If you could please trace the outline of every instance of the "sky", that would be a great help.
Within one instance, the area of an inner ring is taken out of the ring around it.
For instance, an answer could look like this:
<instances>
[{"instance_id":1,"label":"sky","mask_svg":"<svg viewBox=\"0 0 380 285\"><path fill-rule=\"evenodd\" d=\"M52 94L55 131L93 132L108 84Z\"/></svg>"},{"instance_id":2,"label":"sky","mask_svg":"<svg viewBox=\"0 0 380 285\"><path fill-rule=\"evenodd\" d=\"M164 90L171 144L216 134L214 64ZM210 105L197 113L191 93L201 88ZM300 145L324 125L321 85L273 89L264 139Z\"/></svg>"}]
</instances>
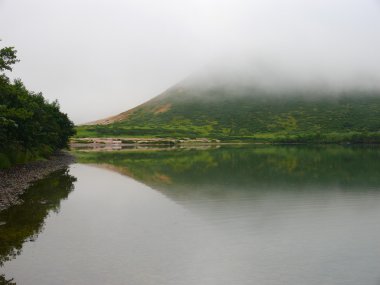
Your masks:
<instances>
[{"instance_id":1,"label":"sky","mask_svg":"<svg viewBox=\"0 0 380 285\"><path fill-rule=\"evenodd\" d=\"M159 94L188 76L215 62L244 62L246 58L255 58L255 62L264 60L270 62L285 74L290 74L296 79L319 75L332 84L352 84L373 85L380 84L380 0L147 0L0 0L0 46L14 46L18 51L19 62L9 76L13 78L21 78L29 90L43 93L48 100L58 99L62 108L76 124L88 122L125 111Z\"/></svg>"}]
</instances>

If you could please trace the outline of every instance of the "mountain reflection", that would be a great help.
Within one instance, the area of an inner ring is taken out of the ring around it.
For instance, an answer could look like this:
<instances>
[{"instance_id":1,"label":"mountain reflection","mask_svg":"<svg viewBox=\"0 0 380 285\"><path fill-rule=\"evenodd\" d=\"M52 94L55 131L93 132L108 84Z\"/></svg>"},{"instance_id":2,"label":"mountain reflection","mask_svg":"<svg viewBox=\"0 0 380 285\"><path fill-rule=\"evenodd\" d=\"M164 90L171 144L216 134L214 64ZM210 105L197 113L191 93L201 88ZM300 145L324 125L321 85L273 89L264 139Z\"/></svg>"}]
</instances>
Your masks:
<instances>
[{"instance_id":1,"label":"mountain reflection","mask_svg":"<svg viewBox=\"0 0 380 285\"><path fill-rule=\"evenodd\" d=\"M146 150L136 151L90 152L81 151L76 153L80 162L100 164L105 167L133 178L167 194L173 198L200 194L204 196L211 195L224 195L231 191L237 192L241 191L260 192L270 189L278 191L322 190L337 189L345 191L365 190L373 190L380 185L380 149L376 147L326 146L249 146L231 147L203 150L183 149L152 151Z\"/></svg>"},{"instance_id":2,"label":"mountain reflection","mask_svg":"<svg viewBox=\"0 0 380 285\"><path fill-rule=\"evenodd\" d=\"M67 168L53 173L43 179L36 182L21 196L23 203L12 207L0 212L0 221L2 225L0 227L0 267L6 262L14 258L21 253L24 242L29 241L34 241L43 229L45 219L51 211L58 212L60 207L61 200L67 198L69 194L74 188L73 182L77 179L69 174ZM5 275L0 275L0 284L14 284L11 279L6 279Z\"/></svg>"}]
</instances>

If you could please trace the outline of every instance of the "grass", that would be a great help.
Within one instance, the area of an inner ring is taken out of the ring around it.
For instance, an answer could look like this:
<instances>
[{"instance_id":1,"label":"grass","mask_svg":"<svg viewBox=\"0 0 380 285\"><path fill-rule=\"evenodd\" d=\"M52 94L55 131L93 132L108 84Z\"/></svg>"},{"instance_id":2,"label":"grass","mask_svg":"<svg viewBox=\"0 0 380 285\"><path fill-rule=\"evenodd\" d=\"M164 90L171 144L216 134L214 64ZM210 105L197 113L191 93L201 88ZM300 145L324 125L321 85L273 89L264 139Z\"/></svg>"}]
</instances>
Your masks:
<instances>
[{"instance_id":1,"label":"grass","mask_svg":"<svg viewBox=\"0 0 380 285\"><path fill-rule=\"evenodd\" d=\"M222 89L218 94L215 90L209 91L205 90L196 96L190 92L179 95L174 91L147 103L139 107L123 121L107 125L83 126L77 126L77 137L106 137L125 138L129 137L144 138L152 137L167 138L197 138L201 137L226 141L244 141L278 143L380 143L380 95L369 92L355 91L339 94L325 94L318 97L311 97L306 94L300 94L285 96L266 96L255 95L227 96ZM171 108L164 112L154 113L160 107L170 103Z\"/></svg>"}]
</instances>

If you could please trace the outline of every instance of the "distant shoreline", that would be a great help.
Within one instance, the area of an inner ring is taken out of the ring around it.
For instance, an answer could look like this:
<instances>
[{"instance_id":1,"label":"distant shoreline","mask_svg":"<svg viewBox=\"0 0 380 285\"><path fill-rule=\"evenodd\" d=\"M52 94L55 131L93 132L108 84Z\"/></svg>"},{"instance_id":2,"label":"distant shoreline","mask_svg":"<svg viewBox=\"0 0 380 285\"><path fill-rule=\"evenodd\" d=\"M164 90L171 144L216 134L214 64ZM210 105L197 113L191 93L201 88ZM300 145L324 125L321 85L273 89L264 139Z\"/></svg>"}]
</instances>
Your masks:
<instances>
[{"instance_id":1,"label":"distant shoreline","mask_svg":"<svg viewBox=\"0 0 380 285\"><path fill-rule=\"evenodd\" d=\"M88 148L101 149L118 149L130 147L178 147L209 146L236 145L380 145L380 142L353 142L348 140L346 141L330 142L312 141L302 142L286 141L282 142L278 141L267 141L245 140L223 140L203 138L190 139L190 138L181 139L171 138L127 138L129 137L121 138L120 137L114 138L110 137L98 138L87 137L85 138L72 138L70 141L70 147L74 149Z\"/></svg>"}]
</instances>

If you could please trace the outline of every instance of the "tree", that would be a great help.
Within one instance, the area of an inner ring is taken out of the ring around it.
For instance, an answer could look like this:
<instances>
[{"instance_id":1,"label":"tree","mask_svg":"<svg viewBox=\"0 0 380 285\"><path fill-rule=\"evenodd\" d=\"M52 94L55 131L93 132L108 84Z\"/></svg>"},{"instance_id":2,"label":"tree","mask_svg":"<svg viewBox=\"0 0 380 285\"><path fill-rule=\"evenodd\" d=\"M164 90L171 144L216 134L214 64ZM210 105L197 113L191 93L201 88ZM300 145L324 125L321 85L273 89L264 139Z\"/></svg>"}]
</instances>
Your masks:
<instances>
[{"instance_id":1,"label":"tree","mask_svg":"<svg viewBox=\"0 0 380 285\"><path fill-rule=\"evenodd\" d=\"M0 75L0 165L8 165L16 162L23 162L41 156L47 156L55 150L67 147L68 143L69 137L75 134L74 125L67 115L61 112L57 101L49 102L43 97L42 93L36 93L28 90L24 85L20 79L14 80L12 83L4 73ZM12 65L19 61L16 56L17 51L12 47L5 47L0 49L0 71L12 71ZM5 156L9 163L1 163ZM21 161L19 157L24 157Z\"/></svg>"},{"instance_id":2,"label":"tree","mask_svg":"<svg viewBox=\"0 0 380 285\"><path fill-rule=\"evenodd\" d=\"M19 62L16 55L17 51L13 48L15 47L5 47L1 49L0 50L0 71L6 71L4 70L12 71L12 67L11 66L16 63Z\"/></svg>"}]
</instances>

